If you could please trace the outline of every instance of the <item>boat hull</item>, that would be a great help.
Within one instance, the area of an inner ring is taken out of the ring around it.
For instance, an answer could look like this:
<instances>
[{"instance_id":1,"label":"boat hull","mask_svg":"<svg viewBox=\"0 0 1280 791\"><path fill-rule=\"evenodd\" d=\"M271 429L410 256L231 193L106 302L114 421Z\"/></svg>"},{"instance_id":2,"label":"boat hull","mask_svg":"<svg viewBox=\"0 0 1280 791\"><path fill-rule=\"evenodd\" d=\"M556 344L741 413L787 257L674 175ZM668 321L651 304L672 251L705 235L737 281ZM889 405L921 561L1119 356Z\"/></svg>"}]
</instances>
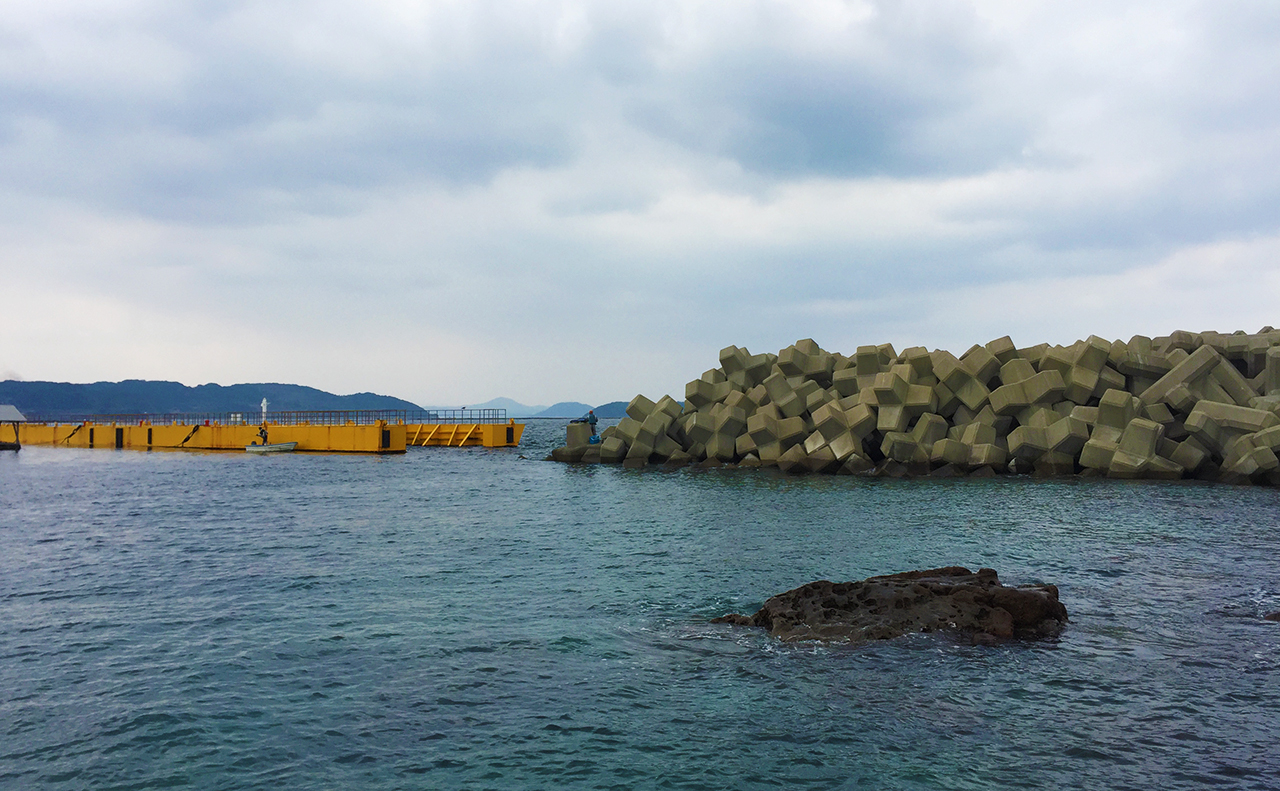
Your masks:
<instances>
[{"instance_id":1,"label":"boat hull","mask_svg":"<svg viewBox=\"0 0 1280 791\"><path fill-rule=\"evenodd\" d=\"M245 447L246 452L253 453L278 453L291 452L295 450L297 446L298 442L288 442L284 443L274 443L262 445L253 444Z\"/></svg>"}]
</instances>

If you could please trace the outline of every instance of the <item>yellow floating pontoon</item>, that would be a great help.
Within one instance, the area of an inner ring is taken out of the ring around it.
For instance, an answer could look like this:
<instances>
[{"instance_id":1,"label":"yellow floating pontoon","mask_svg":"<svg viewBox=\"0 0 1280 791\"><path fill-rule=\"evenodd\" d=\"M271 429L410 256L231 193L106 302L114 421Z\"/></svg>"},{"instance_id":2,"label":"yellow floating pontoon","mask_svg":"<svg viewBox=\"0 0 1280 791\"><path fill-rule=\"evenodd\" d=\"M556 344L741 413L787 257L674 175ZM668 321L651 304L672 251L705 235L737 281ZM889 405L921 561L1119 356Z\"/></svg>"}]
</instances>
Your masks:
<instances>
[{"instance_id":1,"label":"yellow floating pontoon","mask_svg":"<svg viewBox=\"0 0 1280 791\"><path fill-rule=\"evenodd\" d=\"M280 412L207 414L30 416L26 423L16 424L19 440L25 444L86 448L228 450L242 451L253 442L260 442L260 432L264 427L271 443L296 443L296 451L368 453L403 453L408 445L514 447L519 443L525 426L506 418L505 410L397 410Z\"/></svg>"}]
</instances>

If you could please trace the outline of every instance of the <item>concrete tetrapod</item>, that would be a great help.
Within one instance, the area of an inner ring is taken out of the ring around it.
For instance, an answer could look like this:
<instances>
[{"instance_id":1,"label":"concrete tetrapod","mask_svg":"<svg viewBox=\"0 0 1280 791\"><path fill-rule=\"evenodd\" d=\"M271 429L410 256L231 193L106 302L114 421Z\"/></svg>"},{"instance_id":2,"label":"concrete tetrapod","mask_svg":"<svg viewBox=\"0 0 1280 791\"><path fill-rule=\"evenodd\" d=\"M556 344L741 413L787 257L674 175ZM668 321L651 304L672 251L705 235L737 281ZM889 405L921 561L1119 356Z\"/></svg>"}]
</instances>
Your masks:
<instances>
[{"instance_id":1,"label":"concrete tetrapod","mask_svg":"<svg viewBox=\"0 0 1280 791\"><path fill-rule=\"evenodd\" d=\"M850 356L824 350L811 339L801 339L773 356L730 345L720 351L719 364L688 384L683 403L667 396L654 400L640 394L627 405L627 417L602 432L600 445L585 443L582 426L567 430L565 447L551 453L555 460L591 463L739 463L797 471L897 475L934 471L943 475L1024 472L1154 478L1186 477L1276 485L1280 479L1275 428L1280 426L1280 332L1268 327L1254 334L1179 331L1166 336L1107 341L1094 335L1070 344L1017 347L1006 337L972 346L960 356L915 345L898 354L890 344L863 344Z\"/></svg>"}]
</instances>

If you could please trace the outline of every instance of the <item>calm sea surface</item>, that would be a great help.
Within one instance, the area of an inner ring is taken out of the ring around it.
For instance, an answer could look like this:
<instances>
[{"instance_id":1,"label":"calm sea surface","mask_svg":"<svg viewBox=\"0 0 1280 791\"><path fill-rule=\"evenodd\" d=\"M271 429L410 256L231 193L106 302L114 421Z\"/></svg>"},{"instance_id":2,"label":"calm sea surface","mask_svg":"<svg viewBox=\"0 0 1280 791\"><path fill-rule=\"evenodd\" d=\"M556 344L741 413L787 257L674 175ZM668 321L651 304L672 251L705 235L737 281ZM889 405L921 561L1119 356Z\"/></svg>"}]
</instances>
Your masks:
<instances>
[{"instance_id":1,"label":"calm sea surface","mask_svg":"<svg viewBox=\"0 0 1280 791\"><path fill-rule=\"evenodd\" d=\"M566 466L540 460L563 436L563 423L533 422L519 450L414 449L400 457L214 454L30 448L0 455L0 789L709 789L1280 788L1280 625L1258 617L1280 608L1280 492L1268 489L1096 481L873 481L834 477L791 478L762 471L644 471ZM769 596L815 579L841 580L949 564L996 567L1005 583L1057 583L1073 621L1058 641L975 648L932 634L854 649L780 644L761 634L706 622L728 611L751 613Z\"/></svg>"}]
</instances>

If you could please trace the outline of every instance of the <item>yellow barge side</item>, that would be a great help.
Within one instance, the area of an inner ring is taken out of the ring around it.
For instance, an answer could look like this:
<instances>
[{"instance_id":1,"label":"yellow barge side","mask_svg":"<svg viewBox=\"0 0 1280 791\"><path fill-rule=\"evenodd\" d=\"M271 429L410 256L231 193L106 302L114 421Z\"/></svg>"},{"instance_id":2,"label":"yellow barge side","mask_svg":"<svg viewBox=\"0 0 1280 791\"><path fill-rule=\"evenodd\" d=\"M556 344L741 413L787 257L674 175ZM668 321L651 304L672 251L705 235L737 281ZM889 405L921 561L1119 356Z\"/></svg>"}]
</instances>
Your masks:
<instances>
[{"instance_id":1,"label":"yellow barge side","mask_svg":"<svg viewBox=\"0 0 1280 791\"><path fill-rule=\"evenodd\" d=\"M138 424L92 423L59 424L55 423L26 423L19 426L20 442L25 445L45 445L76 448L234 450L243 451L246 446L261 441L257 433L262 425L227 425L216 423L150 425L144 421ZM290 425L266 424L270 443L297 442L297 451L364 453L404 453L406 448L406 425L380 422L362 425Z\"/></svg>"},{"instance_id":2,"label":"yellow barge side","mask_svg":"<svg viewBox=\"0 0 1280 791\"><path fill-rule=\"evenodd\" d=\"M404 453L408 446L469 447L516 447L521 440L525 426L510 420L505 423L405 423L380 420L372 423L319 424L267 422L268 441L272 443L297 442L297 451L360 453ZM20 444L79 448L227 450L242 450L247 446L261 441L258 433L262 424L207 422L192 423L170 422L156 425L145 420L134 423L84 421L75 423L35 422L15 424Z\"/></svg>"},{"instance_id":3,"label":"yellow barge side","mask_svg":"<svg viewBox=\"0 0 1280 791\"><path fill-rule=\"evenodd\" d=\"M455 447L473 446L488 447L514 447L519 445L525 425L510 421L506 423L420 423L406 425L406 444L410 446L432 446Z\"/></svg>"}]
</instances>

